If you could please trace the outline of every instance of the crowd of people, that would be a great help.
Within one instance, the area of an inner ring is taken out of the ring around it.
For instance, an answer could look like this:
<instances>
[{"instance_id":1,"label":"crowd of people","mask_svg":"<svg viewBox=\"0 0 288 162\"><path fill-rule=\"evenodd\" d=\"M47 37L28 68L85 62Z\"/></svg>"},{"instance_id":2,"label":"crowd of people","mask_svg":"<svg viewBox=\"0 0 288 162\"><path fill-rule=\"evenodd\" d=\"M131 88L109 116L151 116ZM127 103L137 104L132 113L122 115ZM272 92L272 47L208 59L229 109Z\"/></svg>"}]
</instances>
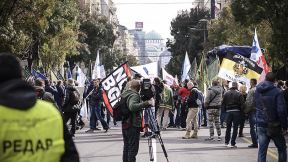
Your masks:
<instances>
[{"instance_id":1,"label":"crowd of people","mask_svg":"<svg viewBox=\"0 0 288 162\"><path fill-rule=\"evenodd\" d=\"M258 162L265 162L269 141L273 140L277 148L280 162L287 162L286 142L284 136L287 132L288 82L276 81L275 75L271 72L266 75L266 80L258 84L256 79L251 79L249 91L245 85L234 82L229 82L216 79L212 81L212 85L205 94L199 90L197 82L192 80L186 80L180 85L169 86L164 79L154 78L150 88L153 96L145 101L141 93L141 76L137 74L133 78L129 78L123 85L121 97L126 99L126 105L130 112L130 116L121 122L124 145L123 156L123 162L135 162L138 151L141 131L143 131L142 137L148 137L153 135L150 128L147 109L153 109L153 115L158 125L160 132L172 128L186 131L182 139L197 139L202 127L209 127L209 133L205 141L220 141L224 138L224 144L230 148L237 148L236 138L244 136L243 129L248 118L252 143L249 148L258 148ZM17 59L10 54L0 54L0 61L0 85L0 121L9 121L0 127L0 132L5 132L5 136L0 136L4 142L4 154L0 154L0 161L21 161L21 156L13 156L18 153L11 151L15 139L28 140L32 142L43 141L46 145L46 153L38 152L39 157L29 157L28 153L24 154L31 161L40 161L36 158L45 157L43 161L79 161L78 153L72 139L77 129L82 129L85 124L81 119L80 110L85 99L90 112L89 128L85 133L92 133L100 128L100 123L104 132L109 130L112 118L103 105L101 79L93 79L85 88L83 93L79 92L76 82L72 79L65 81L52 82L38 78L27 82L22 81L22 74L20 65ZM8 128L16 128L20 122L25 123L25 130L20 128L18 132ZM37 121L36 127L29 127L29 121ZM51 127L53 121L53 133L43 130ZM33 129L39 129L36 137ZM225 129L225 135L221 135L221 129ZM144 129L141 123L144 118ZM20 114L20 118L12 113ZM113 125L118 125L113 119ZM49 148L56 150L49 152Z\"/></svg>"}]
</instances>

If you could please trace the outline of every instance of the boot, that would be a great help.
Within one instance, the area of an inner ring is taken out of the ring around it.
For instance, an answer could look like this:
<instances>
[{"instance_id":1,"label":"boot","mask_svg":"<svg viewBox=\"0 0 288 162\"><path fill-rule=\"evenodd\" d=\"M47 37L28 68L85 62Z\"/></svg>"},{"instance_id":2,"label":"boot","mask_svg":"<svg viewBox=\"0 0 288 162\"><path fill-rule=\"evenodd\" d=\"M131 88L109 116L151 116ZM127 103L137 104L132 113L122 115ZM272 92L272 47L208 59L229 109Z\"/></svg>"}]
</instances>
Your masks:
<instances>
[{"instance_id":1,"label":"boot","mask_svg":"<svg viewBox=\"0 0 288 162\"><path fill-rule=\"evenodd\" d=\"M190 138L198 138L198 136L196 132L193 132L193 133Z\"/></svg>"},{"instance_id":2,"label":"boot","mask_svg":"<svg viewBox=\"0 0 288 162\"><path fill-rule=\"evenodd\" d=\"M182 138L183 139L190 139L190 131L186 131L185 137L184 135Z\"/></svg>"}]
</instances>

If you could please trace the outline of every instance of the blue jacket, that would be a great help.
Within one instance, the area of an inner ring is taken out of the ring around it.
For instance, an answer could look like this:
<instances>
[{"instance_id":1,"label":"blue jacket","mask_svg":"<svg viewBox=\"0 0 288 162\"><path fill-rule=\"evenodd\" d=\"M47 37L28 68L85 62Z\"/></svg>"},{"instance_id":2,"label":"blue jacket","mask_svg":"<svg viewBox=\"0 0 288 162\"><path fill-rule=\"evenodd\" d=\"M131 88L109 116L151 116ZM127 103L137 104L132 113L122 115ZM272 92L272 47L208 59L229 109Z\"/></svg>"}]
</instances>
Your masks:
<instances>
[{"instance_id":1,"label":"blue jacket","mask_svg":"<svg viewBox=\"0 0 288 162\"><path fill-rule=\"evenodd\" d=\"M257 126L262 127L267 127L267 123L270 122L280 122L283 129L287 129L287 111L283 94L280 89L277 88L274 84L274 83L268 81L264 81L257 85L255 94L256 114L256 122Z\"/></svg>"}]
</instances>

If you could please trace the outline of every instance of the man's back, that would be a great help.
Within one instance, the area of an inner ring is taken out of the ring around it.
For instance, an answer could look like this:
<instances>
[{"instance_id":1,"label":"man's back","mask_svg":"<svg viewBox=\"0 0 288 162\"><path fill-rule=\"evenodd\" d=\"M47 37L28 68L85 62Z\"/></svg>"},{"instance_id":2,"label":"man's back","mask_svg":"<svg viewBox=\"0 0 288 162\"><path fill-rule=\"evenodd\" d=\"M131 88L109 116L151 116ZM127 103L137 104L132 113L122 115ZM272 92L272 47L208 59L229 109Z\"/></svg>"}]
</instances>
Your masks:
<instances>
[{"instance_id":1,"label":"man's back","mask_svg":"<svg viewBox=\"0 0 288 162\"><path fill-rule=\"evenodd\" d=\"M266 127L268 122L276 121L280 121L283 129L287 128L287 110L284 99L283 94L280 89L279 89L271 82L266 81L261 83L256 87L255 97L256 109L256 116L257 120L256 121L258 126L261 126Z\"/></svg>"}]
</instances>

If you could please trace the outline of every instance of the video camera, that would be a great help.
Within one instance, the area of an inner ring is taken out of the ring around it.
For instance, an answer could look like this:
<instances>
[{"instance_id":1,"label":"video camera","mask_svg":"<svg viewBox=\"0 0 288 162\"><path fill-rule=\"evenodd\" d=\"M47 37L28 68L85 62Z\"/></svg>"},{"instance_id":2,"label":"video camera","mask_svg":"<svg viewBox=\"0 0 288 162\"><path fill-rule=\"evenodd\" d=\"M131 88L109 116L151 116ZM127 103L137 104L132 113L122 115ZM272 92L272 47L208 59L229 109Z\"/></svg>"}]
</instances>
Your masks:
<instances>
[{"instance_id":1,"label":"video camera","mask_svg":"<svg viewBox=\"0 0 288 162\"><path fill-rule=\"evenodd\" d=\"M143 79L141 83L141 88L140 95L142 100L145 101L149 100L154 97L154 91L152 89L152 85L150 81L150 79Z\"/></svg>"}]
</instances>

